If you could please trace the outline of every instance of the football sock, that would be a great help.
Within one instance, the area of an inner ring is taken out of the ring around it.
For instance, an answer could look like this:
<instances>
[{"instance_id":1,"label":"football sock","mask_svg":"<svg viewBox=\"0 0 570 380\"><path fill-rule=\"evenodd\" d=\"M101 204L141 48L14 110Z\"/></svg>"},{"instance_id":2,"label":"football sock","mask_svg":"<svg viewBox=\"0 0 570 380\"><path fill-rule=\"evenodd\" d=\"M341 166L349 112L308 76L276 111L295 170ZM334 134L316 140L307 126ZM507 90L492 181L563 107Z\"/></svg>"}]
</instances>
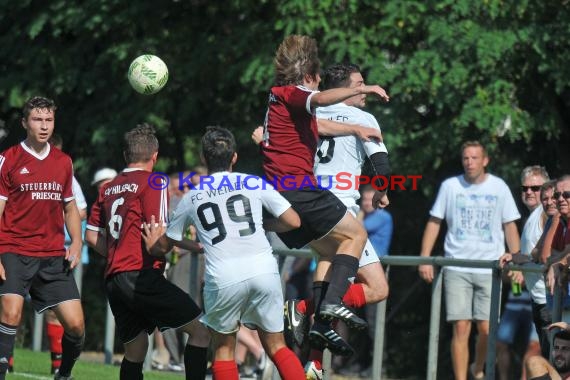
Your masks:
<instances>
[{"instance_id":1,"label":"football sock","mask_svg":"<svg viewBox=\"0 0 570 380\"><path fill-rule=\"evenodd\" d=\"M71 372L76 361L80 355L83 347L85 336L83 335L79 337L71 335L66 332L64 332L62 340L62 354L61 365L59 369L59 374L62 376L70 376Z\"/></svg>"},{"instance_id":2,"label":"football sock","mask_svg":"<svg viewBox=\"0 0 570 380\"><path fill-rule=\"evenodd\" d=\"M201 380L205 378L207 369L207 347L199 347L191 345L186 345L184 353L184 361L186 377L187 380Z\"/></svg>"},{"instance_id":3,"label":"football sock","mask_svg":"<svg viewBox=\"0 0 570 380\"><path fill-rule=\"evenodd\" d=\"M61 366L62 354L62 338L64 333L64 329L62 325L48 322L46 325L47 335L49 341L49 345L51 354L52 366L52 370L57 369Z\"/></svg>"},{"instance_id":4,"label":"football sock","mask_svg":"<svg viewBox=\"0 0 570 380\"><path fill-rule=\"evenodd\" d=\"M239 380L239 374L237 364L233 361L214 361L212 365L213 380Z\"/></svg>"},{"instance_id":5,"label":"football sock","mask_svg":"<svg viewBox=\"0 0 570 380\"><path fill-rule=\"evenodd\" d=\"M9 359L13 350L16 335L17 327L3 323L0 323L0 380L5 379L6 373L8 369L9 365Z\"/></svg>"},{"instance_id":6,"label":"football sock","mask_svg":"<svg viewBox=\"0 0 570 380\"><path fill-rule=\"evenodd\" d=\"M349 287L342 300L345 305L350 307L354 307L358 308L363 306L366 304L366 300L363 285L359 283L355 284L351 284Z\"/></svg>"},{"instance_id":7,"label":"football sock","mask_svg":"<svg viewBox=\"0 0 570 380\"><path fill-rule=\"evenodd\" d=\"M308 360L311 361L318 363L318 365L317 369L321 369L321 366L320 368L323 358L323 351L318 350L314 349L311 349L309 353Z\"/></svg>"},{"instance_id":8,"label":"football sock","mask_svg":"<svg viewBox=\"0 0 570 380\"><path fill-rule=\"evenodd\" d=\"M312 311L307 308L307 312L311 314L308 315L314 314L315 310L319 308L321 303L325 297L329 286L329 282L321 281L315 281L313 284L313 294ZM315 314L315 321L319 322L320 318Z\"/></svg>"},{"instance_id":9,"label":"football sock","mask_svg":"<svg viewBox=\"0 0 570 380\"><path fill-rule=\"evenodd\" d=\"M132 362L128 360L124 357L121 363L120 372L120 380L143 380L143 371L142 373L143 366L143 362L139 363Z\"/></svg>"},{"instance_id":10,"label":"football sock","mask_svg":"<svg viewBox=\"0 0 570 380\"><path fill-rule=\"evenodd\" d=\"M305 373L300 361L294 353L288 347L283 347L276 352L273 358L273 361L279 372L281 379L286 380L292 380L305 379Z\"/></svg>"},{"instance_id":11,"label":"football sock","mask_svg":"<svg viewBox=\"0 0 570 380\"><path fill-rule=\"evenodd\" d=\"M355 257L344 254L337 254L333 257L330 272L330 284L324 298L323 303L328 304L340 304L342 299L350 284L349 278L355 278L359 263L359 260ZM317 310L320 310L320 305L318 305Z\"/></svg>"}]
</instances>

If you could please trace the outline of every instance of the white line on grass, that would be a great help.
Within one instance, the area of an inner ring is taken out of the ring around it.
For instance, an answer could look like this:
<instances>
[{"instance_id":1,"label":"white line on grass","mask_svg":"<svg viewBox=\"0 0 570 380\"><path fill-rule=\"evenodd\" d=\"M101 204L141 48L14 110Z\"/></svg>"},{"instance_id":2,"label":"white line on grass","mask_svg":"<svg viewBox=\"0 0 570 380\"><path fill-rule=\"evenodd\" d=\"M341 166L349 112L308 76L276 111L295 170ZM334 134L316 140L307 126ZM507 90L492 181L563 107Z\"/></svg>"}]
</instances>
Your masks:
<instances>
[{"instance_id":1,"label":"white line on grass","mask_svg":"<svg viewBox=\"0 0 570 380\"><path fill-rule=\"evenodd\" d=\"M49 377L34 375L34 374L18 372L14 372L13 375L14 375L27 378L39 380L52 380L53 378L54 377Z\"/></svg>"}]
</instances>

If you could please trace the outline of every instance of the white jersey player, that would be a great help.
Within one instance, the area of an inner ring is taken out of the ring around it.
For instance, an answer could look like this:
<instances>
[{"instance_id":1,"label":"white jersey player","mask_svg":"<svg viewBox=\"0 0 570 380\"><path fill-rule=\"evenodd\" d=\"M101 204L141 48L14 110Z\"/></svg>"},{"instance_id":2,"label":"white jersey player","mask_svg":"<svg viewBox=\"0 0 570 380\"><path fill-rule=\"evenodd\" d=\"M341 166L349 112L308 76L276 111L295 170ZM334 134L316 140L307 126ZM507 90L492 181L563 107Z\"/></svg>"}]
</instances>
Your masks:
<instances>
[{"instance_id":1,"label":"white jersey player","mask_svg":"<svg viewBox=\"0 0 570 380\"><path fill-rule=\"evenodd\" d=\"M181 241L190 223L195 225L198 237L204 248L206 257L204 299L205 314L200 320L212 331L215 354L212 369L214 378L238 378L238 370L234 358L236 336L241 324L257 329L266 352L275 364L282 378L288 380L304 378L304 370L299 360L291 350L286 347L283 335L283 296L277 263L263 229L262 208L279 219L265 222L280 232L298 228L301 224L299 216L291 207L290 203L267 183L258 177L230 171L237 158L234 136L225 128L209 127L202 139L202 154L208 168L209 176L202 176L200 184L185 194L175 210L166 232L166 238L162 237L159 246L165 241ZM146 226L147 235L154 233L158 228L153 224L150 228ZM146 241L156 253L156 244ZM169 244L159 252L164 254Z\"/></svg>"}]
</instances>

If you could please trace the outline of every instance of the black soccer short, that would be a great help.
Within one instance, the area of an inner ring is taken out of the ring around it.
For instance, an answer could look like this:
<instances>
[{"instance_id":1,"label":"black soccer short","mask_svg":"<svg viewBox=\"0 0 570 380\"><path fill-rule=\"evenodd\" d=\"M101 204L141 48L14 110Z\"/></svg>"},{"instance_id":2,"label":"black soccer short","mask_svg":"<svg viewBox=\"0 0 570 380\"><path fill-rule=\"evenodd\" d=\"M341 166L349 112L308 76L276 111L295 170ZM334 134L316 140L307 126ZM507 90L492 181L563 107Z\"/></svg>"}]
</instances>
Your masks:
<instances>
[{"instance_id":1,"label":"black soccer short","mask_svg":"<svg viewBox=\"0 0 570 380\"><path fill-rule=\"evenodd\" d=\"M80 300L80 295L72 272L69 268L69 263L63 256L47 257L34 257L13 253L2 253L0 258L6 274L6 281L0 281L0 295L9 294L17 294L23 297L30 295L34 309L40 313L63 302L71 300Z\"/></svg>"},{"instance_id":2,"label":"black soccer short","mask_svg":"<svg viewBox=\"0 0 570 380\"><path fill-rule=\"evenodd\" d=\"M299 215L301 219L301 227L297 229L283 233L277 233L282 241L290 248L302 248L313 240L320 239L329 233L340 222L347 212L347 208L331 191L324 189L314 189L306 188L306 189L283 191L279 193L290 202L293 208Z\"/></svg>"},{"instance_id":3,"label":"black soccer short","mask_svg":"<svg viewBox=\"0 0 570 380\"><path fill-rule=\"evenodd\" d=\"M113 275L106 280L106 290L111 309L113 313L122 343L128 343L137 337L141 331L145 331L150 335L157 326L161 331L171 328L178 328L188 324L199 316L202 312L200 308L190 297L186 292L166 280L160 270L149 270L124 272Z\"/></svg>"}]
</instances>

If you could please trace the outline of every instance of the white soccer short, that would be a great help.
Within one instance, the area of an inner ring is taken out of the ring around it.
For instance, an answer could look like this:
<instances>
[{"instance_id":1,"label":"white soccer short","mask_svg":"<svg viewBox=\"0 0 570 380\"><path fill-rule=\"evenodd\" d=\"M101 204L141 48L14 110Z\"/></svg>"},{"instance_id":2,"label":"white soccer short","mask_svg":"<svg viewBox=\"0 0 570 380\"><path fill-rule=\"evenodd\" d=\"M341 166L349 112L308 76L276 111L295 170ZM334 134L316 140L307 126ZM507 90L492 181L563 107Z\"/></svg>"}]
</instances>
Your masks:
<instances>
[{"instance_id":1,"label":"white soccer short","mask_svg":"<svg viewBox=\"0 0 570 380\"><path fill-rule=\"evenodd\" d=\"M359 261L359 267L363 267L370 264L380 261L378 256L376 252L369 239L367 239L365 246ZM341 198L341 201L347 206L348 210L355 218L360 210L359 206L355 203L353 198L345 199Z\"/></svg>"},{"instance_id":2,"label":"white soccer short","mask_svg":"<svg viewBox=\"0 0 570 380\"><path fill-rule=\"evenodd\" d=\"M224 334L234 333L239 330L240 323L251 328L259 328L267 332L274 333L282 332L284 328L283 315L283 308L284 300L279 273L259 275L233 285L218 289L207 284L204 289L204 304L205 314L199 319L203 324L217 332Z\"/></svg>"}]
</instances>

